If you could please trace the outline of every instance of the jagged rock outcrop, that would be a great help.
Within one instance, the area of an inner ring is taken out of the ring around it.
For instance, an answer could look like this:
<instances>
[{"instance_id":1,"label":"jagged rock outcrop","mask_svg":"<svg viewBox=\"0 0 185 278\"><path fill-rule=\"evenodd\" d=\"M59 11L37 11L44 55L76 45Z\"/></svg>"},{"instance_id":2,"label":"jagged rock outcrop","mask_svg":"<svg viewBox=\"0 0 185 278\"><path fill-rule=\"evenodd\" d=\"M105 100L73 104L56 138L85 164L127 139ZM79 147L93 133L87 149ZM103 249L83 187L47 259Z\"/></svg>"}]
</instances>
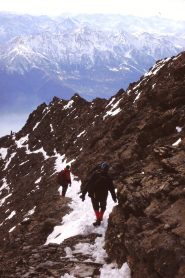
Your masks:
<instances>
[{"instance_id":1,"label":"jagged rock outcrop","mask_svg":"<svg viewBox=\"0 0 185 278\"><path fill-rule=\"evenodd\" d=\"M127 261L132 271L132 277L139 278L144 276L154 278L162 277L167 278L183 278L185 274L185 174L185 138L185 53L181 53L176 57L160 61L144 76L137 82L131 84L126 92L121 90L109 100L101 99L96 99L92 102L87 102L77 94L69 101L61 100L55 97L49 105L42 104L31 114L26 124L20 132L0 139L0 147L3 151L0 163L0 200L1 204L0 225L0 238L5 254L10 243L14 242L16 237L20 239L16 248L21 251L30 233L33 239L28 246L43 244L41 234L47 235L55 224L60 221L66 210L68 210L67 203L62 203L56 193L58 188L55 183L54 166L57 153L64 154L68 161L73 160L72 167L73 173L83 181L87 173L94 164L106 159L111 165L111 172L114 177L118 193L119 202L110 215L105 245L110 260L116 260L120 266ZM22 223L27 213L35 207L35 211L26 225ZM57 210L57 202L62 207L57 213L52 210ZM10 212L14 212L14 217L10 217ZM12 251L11 256L17 252Z\"/></svg>"}]
</instances>

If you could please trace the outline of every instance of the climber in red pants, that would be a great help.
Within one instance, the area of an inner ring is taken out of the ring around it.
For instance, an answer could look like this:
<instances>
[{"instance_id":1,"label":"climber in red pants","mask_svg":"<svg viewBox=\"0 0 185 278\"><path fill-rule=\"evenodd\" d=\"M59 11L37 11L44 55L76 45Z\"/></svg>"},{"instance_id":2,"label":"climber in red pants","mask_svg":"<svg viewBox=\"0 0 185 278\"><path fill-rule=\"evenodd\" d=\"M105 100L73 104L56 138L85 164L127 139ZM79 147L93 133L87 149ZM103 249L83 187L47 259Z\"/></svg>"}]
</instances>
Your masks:
<instances>
[{"instance_id":1,"label":"climber in red pants","mask_svg":"<svg viewBox=\"0 0 185 278\"><path fill-rule=\"evenodd\" d=\"M82 193L80 197L83 201L85 200L85 196L88 191L88 194L91 199L92 205L96 216L96 220L93 224L94 226L98 226L100 225L103 218L103 215L106 209L106 207L108 194L109 190L111 194L114 201L115 202L117 202L117 199L112 179L108 173L109 168L109 164L105 162L103 162L92 174L83 187L82 185Z\"/></svg>"}]
</instances>

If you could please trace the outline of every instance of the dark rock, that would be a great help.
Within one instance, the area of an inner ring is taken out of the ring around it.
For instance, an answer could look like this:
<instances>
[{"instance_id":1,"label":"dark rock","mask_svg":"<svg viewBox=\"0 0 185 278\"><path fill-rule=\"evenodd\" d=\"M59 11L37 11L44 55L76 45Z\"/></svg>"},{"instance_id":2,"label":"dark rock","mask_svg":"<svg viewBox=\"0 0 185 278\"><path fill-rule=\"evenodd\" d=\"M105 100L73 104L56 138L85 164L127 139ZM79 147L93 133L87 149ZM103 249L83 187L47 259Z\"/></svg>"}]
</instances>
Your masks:
<instances>
[{"instance_id":1,"label":"dark rock","mask_svg":"<svg viewBox=\"0 0 185 278\"><path fill-rule=\"evenodd\" d=\"M47 235L51 233L53 230L54 226L58 224L58 220L57 222L56 220L51 218L47 218L41 225L40 232Z\"/></svg>"}]
</instances>

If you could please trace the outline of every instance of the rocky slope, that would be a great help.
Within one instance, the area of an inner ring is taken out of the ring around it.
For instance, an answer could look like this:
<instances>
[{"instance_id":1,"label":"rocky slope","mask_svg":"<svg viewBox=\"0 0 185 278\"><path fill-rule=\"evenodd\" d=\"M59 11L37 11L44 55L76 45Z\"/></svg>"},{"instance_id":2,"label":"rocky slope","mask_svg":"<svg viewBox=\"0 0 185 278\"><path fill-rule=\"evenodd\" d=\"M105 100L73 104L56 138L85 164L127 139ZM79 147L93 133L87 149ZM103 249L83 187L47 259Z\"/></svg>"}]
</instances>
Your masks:
<instances>
[{"instance_id":1,"label":"rocky slope","mask_svg":"<svg viewBox=\"0 0 185 278\"><path fill-rule=\"evenodd\" d=\"M185 157L185 141L184 137L185 127L185 52L169 59L158 61L150 71L137 82L130 85L127 91L121 90L110 100L96 99L90 103L75 94L70 101L61 100L55 97L49 105L42 104L30 115L26 124L20 132L0 139L0 207L1 277L53 277L60 277L67 265L57 261L57 256L62 254L63 246L51 246L43 247L43 242L56 224L60 222L64 214L69 210L68 205L69 199L61 200L57 193L57 186L55 182L55 162L58 154L65 154L65 158L72 163L72 172L83 181L87 173L94 164L106 159L111 165L111 170L118 192L119 203L114 209L110 216L105 245L110 261L116 260L120 267L126 260L132 271L132 277L139 278L144 276L154 278L183 278L185 274L185 212L184 204L185 192L185 169L184 165ZM49 263L52 252L56 253L55 262L59 263L55 274L50 270L54 268L53 263ZM41 268L34 267L34 259L36 262L38 256ZM95 271L92 277L99 274ZM8 276L3 276L8 271Z\"/></svg>"}]
</instances>

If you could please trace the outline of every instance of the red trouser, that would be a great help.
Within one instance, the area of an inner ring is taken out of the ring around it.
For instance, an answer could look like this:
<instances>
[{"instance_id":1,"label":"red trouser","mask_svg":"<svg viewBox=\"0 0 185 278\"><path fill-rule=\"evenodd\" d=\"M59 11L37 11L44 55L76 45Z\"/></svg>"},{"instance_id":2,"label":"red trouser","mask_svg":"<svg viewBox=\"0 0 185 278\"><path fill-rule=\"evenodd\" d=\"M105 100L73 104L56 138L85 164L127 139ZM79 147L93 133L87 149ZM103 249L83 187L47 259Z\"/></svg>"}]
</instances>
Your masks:
<instances>
[{"instance_id":1,"label":"red trouser","mask_svg":"<svg viewBox=\"0 0 185 278\"><path fill-rule=\"evenodd\" d=\"M96 218L100 220L102 220L103 216L104 213L106 209L106 206L107 202L105 198L105 200L101 200L101 201L94 199L96 198L91 197L91 200L93 208L95 212Z\"/></svg>"}]
</instances>

